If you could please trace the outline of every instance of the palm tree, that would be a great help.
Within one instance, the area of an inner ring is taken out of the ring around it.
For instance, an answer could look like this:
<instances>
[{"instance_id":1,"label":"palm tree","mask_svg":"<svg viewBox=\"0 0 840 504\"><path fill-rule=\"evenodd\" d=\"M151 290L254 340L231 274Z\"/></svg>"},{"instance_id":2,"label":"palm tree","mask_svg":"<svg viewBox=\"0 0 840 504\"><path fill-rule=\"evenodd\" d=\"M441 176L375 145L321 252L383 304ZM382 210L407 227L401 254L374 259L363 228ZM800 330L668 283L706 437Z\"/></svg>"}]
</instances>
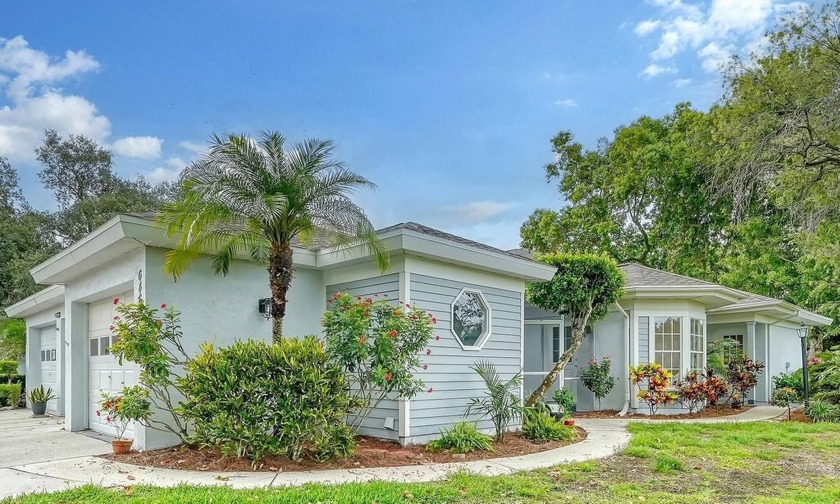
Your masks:
<instances>
[{"instance_id":1,"label":"palm tree","mask_svg":"<svg viewBox=\"0 0 840 504\"><path fill-rule=\"evenodd\" d=\"M212 269L217 275L227 275L234 258L245 256L268 266L274 341L282 339L282 322L286 312L287 296L293 277L293 241L309 246L317 239L319 244L335 247L362 246L374 254L382 270L388 266L388 256L364 211L350 199L349 194L360 188L375 188L374 184L362 176L346 168L332 157L333 142L312 139L287 148L285 138L277 132L264 132L257 141L244 135L212 136L209 151L187 168L182 176L182 189L178 200L163 209L160 220L166 227L166 234L179 236L177 246L167 254L163 271L176 280L201 253L213 255Z\"/></svg>"}]
</instances>

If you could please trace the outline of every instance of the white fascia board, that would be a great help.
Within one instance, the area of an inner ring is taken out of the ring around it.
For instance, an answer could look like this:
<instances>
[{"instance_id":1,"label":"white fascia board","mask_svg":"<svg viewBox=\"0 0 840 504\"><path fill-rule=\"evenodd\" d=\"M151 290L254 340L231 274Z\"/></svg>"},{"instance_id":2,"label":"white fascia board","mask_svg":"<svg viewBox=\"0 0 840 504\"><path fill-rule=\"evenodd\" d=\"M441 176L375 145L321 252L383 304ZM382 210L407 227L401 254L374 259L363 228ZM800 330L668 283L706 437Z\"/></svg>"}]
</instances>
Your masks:
<instances>
[{"instance_id":1,"label":"white fascia board","mask_svg":"<svg viewBox=\"0 0 840 504\"><path fill-rule=\"evenodd\" d=\"M17 318L21 318L29 316L51 307L61 306L64 302L64 285L53 285L42 290L10 306L5 309L6 314L10 317Z\"/></svg>"},{"instance_id":2,"label":"white fascia board","mask_svg":"<svg viewBox=\"0 0 840 504\"><path fill-rule=\"evenodd\" d=\"M404 254L427 258L479 270L488 271L531 282L549 281L555 275L556 268L548 265L524 259L517 258L455 242L406 229L399 229L379 236L391 254ZM326 269L345 265L363 260L371 260L364 246L355 246L341 250L323 250L318 255L318 266Z\"/></svg>"},{"instance_id":3,"label":"white fascia board","mask_svg":"<svg viewBox=\"0 0 840 504\"><path fill-rule=\"evenodd\" d=\"M726 305L731 304L744 299L744 295L735 290L719 286L696 286L692 287L680 286L635 286L626 288L621 300L669 298L680 298L694 300L701 298L712 298Z\"/></svg>"},{"instance_id":4,"label":"white fascia board","mask_svg":"<svg viewBox=\"0 0 840 504\"><path fill-rule=\"evenodd\" d=\"M711 314L736 314L743 313L766 314L773 317L783 317L787 320L792 320L816 326L826 326L832 323L833 319L802 309L797 306L787 302L779 300L763 301L727 306L707 311Z\"/></svg>"},{"instance_id":5,"label":"white fascia board","mask_svg":"<svg viewBox=\"0 0 840 504\"><path fill-rule=\"evenodd\" d=\"M175 238L166 236L162 226L152 220L133 216L118 215L101 226L71 246L30 270L35 282L41 284L62 284L94 268L143 246L166 248L174 248L178 242ZM311 269L317 266L315 253L306 249L293 247L293 265ZM246 255L237 259L250 260Z\"/></svg>"}]
</instances>

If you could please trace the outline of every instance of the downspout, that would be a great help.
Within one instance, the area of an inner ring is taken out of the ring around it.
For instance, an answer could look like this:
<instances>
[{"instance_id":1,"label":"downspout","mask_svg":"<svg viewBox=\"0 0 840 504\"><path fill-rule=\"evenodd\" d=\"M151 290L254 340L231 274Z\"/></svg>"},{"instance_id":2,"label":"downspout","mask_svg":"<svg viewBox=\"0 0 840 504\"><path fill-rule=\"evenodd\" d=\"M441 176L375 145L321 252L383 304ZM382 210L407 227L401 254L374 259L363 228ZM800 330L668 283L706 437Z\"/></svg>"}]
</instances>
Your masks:
<instances>
[{"instance_id":1,"label":"downspout","mask_svg":"<svg viewBox=\"0 0 840 504\"><path fill-rule=\"evenodd\" d=\"M631 343L630 330L629 316L625 310L617 303L614 303L624 317L624 331L627 337L624 347L624 361L627 366L631 365L630 358L630 347ZM624 417L628 412L630 407L631 393L631 387L629 377L624 380L625 386L625 397L624 404L621 411L617 415L620 417Z\"/></svg>"}]
</instances>

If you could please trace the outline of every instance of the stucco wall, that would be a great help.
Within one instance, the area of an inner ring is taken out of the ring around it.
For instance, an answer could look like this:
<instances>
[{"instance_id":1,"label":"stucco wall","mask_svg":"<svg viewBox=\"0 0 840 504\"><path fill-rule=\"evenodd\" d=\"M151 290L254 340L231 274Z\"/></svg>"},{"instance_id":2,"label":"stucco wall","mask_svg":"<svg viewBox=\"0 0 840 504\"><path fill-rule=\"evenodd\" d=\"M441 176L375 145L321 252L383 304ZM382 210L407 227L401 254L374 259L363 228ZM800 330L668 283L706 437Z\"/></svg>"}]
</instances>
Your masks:
<instances>
[{"instance_id":1,"label":"stucco wall","mask_svg":"<svg viewBox=\"0 0 840 504\"><path fill-rule=\"evenodd\" d=\"M770 350L771 357L767 365L766 371L770 377L786 372L792 372L801 368L801 343L796 329L792 328L783 327L776 325L771 325L769 334ZM786 371L786 363L790 363L790 367Z\"/></svg>"},{"instance_id":2,"label":"stucco wall","mask_svg":"<svg viewBox=\"0 0 840 504\"><path fill-rule=\"evenodd\" d=\"M29 391L40 386L40 368L41 328L55 328L56 348L56 385L52 392L56 395L56 414L64 415L64 359L65 355L64 348L64 340L62 330L64 326L62 318L56 319L55 314L64 310L63 304L57 304L44 308L40 311L25 317L26 328L25 365L22 371L19 367L19 372L23 371L26 379L26 389L24 393L28 395ZM27 398L27 405L30 406Z\"/></svg>"},{"instance_id":3,"label":"stucco wall","mask_svg":"<svg viewBox=\"0 0 840 504\"><path fill-rule=\"evenodd\" d=\"M327 299L338 293L345 293L356 296L384 299L395 304L399 302L399 274L393 273L354 281L331 285L326 288ZM372 410L359 429L359 433L386 439L399 440L399 414L397 397L393 396L383 400L377 407ZM389 425L393 422L394 429L385 428L386 418Z\"/></svg>"},{"instance_id":4,"label":"stucco wall","mask_svg":"<svg viewBox=\"0 0 840 504\"><path fill-rule=\"evenodd\" d=\"M424 392L412 399L410 407L410 429L412 442L421 442L438 436L440 430L462 420L464 411L470 398L479 397L485 393L484 383L469 367L479 360L490 359L505 380L520 372L521 364L522 313L522 293L468 282L464 271L462 278L454 275L444 278L414 273L410 275L410 293L411 303L421 309L432 313L436 318L435 334L442 338L430 342L431 355L421 357L428 367L421 375L427 387L433 389L432 393ZM491 310L491 334L481 350L466 350L461 348L451 331L451 304L464 287L482 292ZM489 430L492 426L488 420L479 422L480 428Z\"/></svg>"}]
</instances>

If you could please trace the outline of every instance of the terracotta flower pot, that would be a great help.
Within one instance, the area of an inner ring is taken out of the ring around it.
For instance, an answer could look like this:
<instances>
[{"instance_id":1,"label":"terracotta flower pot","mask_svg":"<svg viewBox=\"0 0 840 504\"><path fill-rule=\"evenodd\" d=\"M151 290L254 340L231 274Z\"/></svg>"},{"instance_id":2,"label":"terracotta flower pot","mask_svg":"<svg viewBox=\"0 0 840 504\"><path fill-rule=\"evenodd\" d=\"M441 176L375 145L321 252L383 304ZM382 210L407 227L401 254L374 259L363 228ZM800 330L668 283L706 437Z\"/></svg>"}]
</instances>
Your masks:
<instances>
[{"instance_id":1,"label":"terracotta flower pot","mask_svg":"<svg viewBox=\"0 0 840 504\"><path fill-rule=\"evenodd\" d=\"M133 440L126 440L112 440L112 449L114 454L125 454L130 453Z\"/></svg>"},{"instance_id":2,"label":"terracotta flower pot","mask_svg":"<svg viewBox=\"0 0 840 504\"><path fill-rule=\"evenodd\" d=\"M574 419L565 419L564 421L564 425L569 426L574 426L575 423Z\"/></svg>"}]
</instances>

